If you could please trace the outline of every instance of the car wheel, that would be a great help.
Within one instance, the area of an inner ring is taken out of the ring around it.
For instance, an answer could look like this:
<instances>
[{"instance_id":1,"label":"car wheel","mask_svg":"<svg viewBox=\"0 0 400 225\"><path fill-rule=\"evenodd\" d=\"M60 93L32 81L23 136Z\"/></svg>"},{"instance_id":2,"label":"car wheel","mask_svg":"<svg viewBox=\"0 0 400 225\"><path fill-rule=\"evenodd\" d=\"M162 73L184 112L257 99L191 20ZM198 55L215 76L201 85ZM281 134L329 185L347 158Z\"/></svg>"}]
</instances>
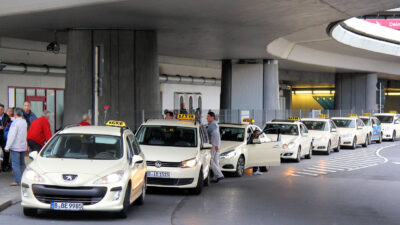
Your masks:
<instances>
[{"instance_id":1,"label":"car wheel","mask_svg":"<svg viewBox=\"0 0 400 225\"><path fill-rule=\"evenodd\" d=\"M301 147L299 147L298 150L297 154L297 158L295 160L296 162L300 162L301 160Z\"/></svg>"},{"instance_id":2,"label":"car wheel","mask_svg":"<svg viewBox=\"0 0 400 225\"><path fill-rule=\"evenodd\" d=\"M357 138L355 137L354 136L352 149L356 149L357 147Z\"/></svg>"},{"instance_id":3,"label":"car wheel","mask_svg":"<svg viewBox=\"0 0 400 225\"><path fill-rule=\"evenodd\" d=\"M371 145L372 143L372 134L370 134L368 141L368 145Z\"/></svg>"},{"instance_id":4,"label":"car wheel","mask_svg":"<svg viewBox=\"0 0 400 225\"><path fill-rule=\"evenodd\" d=\"M396 131L393 131L392 142L395 142L396 140Z\"/></svg>"},{"instance_id":5,"label":"car wheel","mask_svg":"<svg viewBox=\"0 0 400 225\"><path fill-rule=\"evenodd\" d=\"M123 205L123 209L117 213L117 217L122 218L127 218L128 211L130 204L131 185L132 184L128 184L128 185L124 198Z\"/></svg>"},{"instance_id":6,"label":"car wheel","mask_svg":"<svg viewBox=\"0 0 400 225\"><path fill-rule=\"evenodd\" d=\"M270 168L269 166L262 166L264 167L259 167L260 172L268 172Z\"/></svg>"},{"instance_id":7,"label":"car wheel","mask_svg":"<svg viewBox=\"0 0 400 225\"><path fill-rule=\"evenodd\" d=\"M309 150L309 153L304 157L307 159L311 159L312 157L312 147L313 149L312 145L312 143Z\"/></svg>"},{"instance_id":8,"label":"car wheel","mask_svg":"<svg viewBox=\"0 0 400 225\"><path fill-rule=\"evenodd\" d=\"M336 149L333 151L338 152L339 152L341 147L340 144L341 144L341 140L339 139Z\"/></svg>"},{"instance_id":9,"label":"car wheel","mask_svg":"<svg viewBox=\"0 0 400 225\"><path fill-rule=\"evenodd\" d=\"M211 171L211 169L208 173L208 175L206 179L204 180L203 185L207 187L210 185L210 179L211 175L210 177Z\"/></svg>"},{"instance_id":10,"label":"car wheel","mask_svg":"<svg viewBox=\"0 0 400 225\"><path fill-rule=\"evenodd\" d=\"M203 186L204 175L203 174L202 169L200 169L199 177L197 183L196 187L194 188L189 189L189 193L194 195L198 195L201 194Z\"/></svg>"},{"instance_id":11,"label":"car wheel","mask_svg":"<svg viewBox=\"0 0 400 225\"><path fill-rule=\"evenodd\" d=\"M362 147L367 147L368 145L369 136L368 134L365 138L365 141L363 145L362 143Z\"/></svg>"},{"instance_id":12,"label":"car wheel","mask_svg":"<svg viewBox=\"0 0 400 225\"><path fill-rule=\"evenodd\" d=\"M145 177L145 181L143 185L142 186L142 193L139 197L135 202L136 205L143 205L144 203L146 193L147 185L147 180Z\"/></svg>"},{"instance_id":13,"label":"car wheel","mask_svg":"<svg viewBox=\"0 0 400 225\"><path fill-rule=\"evenodd\" d=\"M37 215L37 209L31 208L25 208L24 206L23 211L23 213L25 216L32 217Z\"/></svg>"},{"instance_id":14,"label":"car wheel","mask_svg":"<svg viewBox=\"0 0 400 225\"><path fill-rule=\"evenodd\" d=\"M325 153L326 155L330 155L331 149L331 143L329 140L327 147L327 151Z\"/></svg>"},{"instance_id":15,"label":"car wheel","mask_svg":"<svg viewBox=\"0 0 400 225\"><path fill-rule=\"evenodd\" d=\"M239 177L243 176L244 172L245 163L245 159L243 155L241 155L238 160L237 163L236 170L234 174L235 177Z\"/></svg>"},{"instance_id":16,"label":"car wheel","mask_svg":"<svg viewBox=\"0 0 400 225\"><path fill-rule=\"evenodd\" d=\"M378 141L376 142L378 143L382 143L382 140L383 134L381 133Z\"/></svg>"}]
</instances>

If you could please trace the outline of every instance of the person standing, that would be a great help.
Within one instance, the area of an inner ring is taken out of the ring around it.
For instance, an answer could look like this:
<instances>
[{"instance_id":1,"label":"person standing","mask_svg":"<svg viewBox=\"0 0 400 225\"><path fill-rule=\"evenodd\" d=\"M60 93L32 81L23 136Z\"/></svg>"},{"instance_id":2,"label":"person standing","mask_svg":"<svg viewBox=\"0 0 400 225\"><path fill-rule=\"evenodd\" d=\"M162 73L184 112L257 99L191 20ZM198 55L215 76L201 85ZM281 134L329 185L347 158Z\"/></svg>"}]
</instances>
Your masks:
<instances>
[{"instance_id":1,"label":"person standing","mask_svg":"<svg viewBox=\"0 0 400 225\"><path fill-rule=\"evenodd\" d=\"M210 139L210 143L212 146L211 155L212 153L211 164L211 168L214 175L214 182L218 182L223 179L224 179L224 175L221 171L219 164L220 152L219 154L220 143L221 139L220 138L219 126L215 120L215 113L210 111L207 115L208 126L207 131L208 135Z\"/></svg>"},{"instance_id":2,"label":"person standing","mask_svg":"<svg viewBox=\"0 0 400 225\"><path fill-rule=\"evenodd\" d=\"M50 111L46 110L44 111L43 112L42 117L39 118L33 121L28 131L27 138L30 151L40 151L41 149L44 145L51 137L52 136L50 126L49 120L50 118Z\"/></svg>"},{"instance_id":3,"label":"person standing","mask_svg":"<svg viewBox=\"0 0 400 225\"><path fill-rule=\"evenodd\" d=\"M254 144L254 140L257 139L259 139L259 137L261 133L261 131L257 130L255 130L251 135L247 143L248 144ZM263 173L259 171L259 167L253 167L253 175L262 175Z\"/></svg>"},{"instance_id":4,"label":"person standing","mask_svg":"<svg viewBox=\"0 0 400 225\"><path fill-rule=\"evenodd\" d=\"M27 122L23 119L24 111L20 108L16 108L15 113L15 120L11 125L5 149L6 152L10 152L12 169L13 169L14 182L9 185L13 186L20 186L22 175L25 168L25 159L24 157L27 150Z\"/></svg>"},{"instance_id":5,"label":"person standing","mask_svg":"<svg viewBox=\"0 0 400 225\"><path fill-rule=\"evenodd\" d=\"M90 126L91 124L91 116L88 114L84 114L82 117L82 121L78 124L81 126Z\"/></svg>"},{"instance_id":6,"label":"person standing","mask_svg":"<svg viewBox=\"0 0 400 225\"><path fill-rule=\"evenodd\" d=\"M1 170L5 172L9 170L10 169L9 160L9 153L4 151L6 143L6 141L5 130L11 121L11 118L5 113L4 112L4 105L2 104L0 104L0 145L3 152L3 162L1 166Z\"/></svg>"},{"instance_id":7,"label":"person standing","mask_svg":"<svg viewBox=\"0 0 400 225\"><path fill-rule=\"evenodd\" d=\"M165 119L171 120L172 118L173 120L173 116L174 116L172 111L166 111L165 115Z\"/></svg>"},{"instance_id":8,"label":"person standing","mask_svg":"<svg viewBox=\"0 0 400 225\"><path fill-rule=\"evenodd\" d=\"M23 116L26 121L28 125L28 129L32 123L36 118L37 120L37 116L31 111L31 105L30 101L25 101L24 104L24 114Z\"/></svg>"},{"instance_id":9,"label":"person standing","mask_svg":"<svg viewBox=\"0 0 400 225\"><path fill-rule=\"evenodd\" d=\"M181 106L180 112L178 113L183 114L188 114L187 108L185 103L182 103Z\"/></svg>"}]
</instances>

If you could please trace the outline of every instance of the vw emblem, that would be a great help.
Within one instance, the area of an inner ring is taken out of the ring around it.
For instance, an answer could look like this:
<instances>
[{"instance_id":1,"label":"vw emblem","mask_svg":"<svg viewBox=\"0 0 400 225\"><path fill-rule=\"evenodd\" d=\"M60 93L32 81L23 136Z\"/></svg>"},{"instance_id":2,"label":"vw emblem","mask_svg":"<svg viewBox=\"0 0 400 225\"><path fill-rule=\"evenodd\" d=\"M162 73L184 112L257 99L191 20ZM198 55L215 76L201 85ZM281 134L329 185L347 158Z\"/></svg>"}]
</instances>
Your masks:
<instances>
[{"instance_id":1,"label":"vw emblem","mask_svg":"<svg viewBox=\"0 0 400 225\"><path fill-rule=\"evenodd\" d=\"M160 161L156 161L155 163L155 167L159 168L162 167L162 163Z\"/></svg>"},{"instance_id":2,"label":"vw emblem","mask_svg":"<svg viewBox=\"0 0 400 225\"><path fill-rule=\"evenodd\" d=\"M63 180L69 182L70 182L76 179L77 177L77 175L65 174L63 176Z\"/></svg>"}]
</instances>

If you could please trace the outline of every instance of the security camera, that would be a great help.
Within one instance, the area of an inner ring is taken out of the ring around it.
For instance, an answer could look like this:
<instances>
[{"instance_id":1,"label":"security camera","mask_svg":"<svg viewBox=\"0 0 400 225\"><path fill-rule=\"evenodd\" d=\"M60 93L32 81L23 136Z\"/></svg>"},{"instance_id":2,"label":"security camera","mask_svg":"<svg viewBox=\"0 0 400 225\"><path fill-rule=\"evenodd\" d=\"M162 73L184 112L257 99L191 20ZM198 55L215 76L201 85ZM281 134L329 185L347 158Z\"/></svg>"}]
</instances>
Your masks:
<instances>
[{"instance_id":1,"label":"security camera","mask_svg":"<svg viewBox=\"0 0 400 225\"><path fill-rule=\"evenodd\" d=\"M58 42L56 41L51 42L48 46L47 44L47 51L50 52L54 52L52 53L58 54L60 51L60 46Z\"/></svg>"}]
</instances>

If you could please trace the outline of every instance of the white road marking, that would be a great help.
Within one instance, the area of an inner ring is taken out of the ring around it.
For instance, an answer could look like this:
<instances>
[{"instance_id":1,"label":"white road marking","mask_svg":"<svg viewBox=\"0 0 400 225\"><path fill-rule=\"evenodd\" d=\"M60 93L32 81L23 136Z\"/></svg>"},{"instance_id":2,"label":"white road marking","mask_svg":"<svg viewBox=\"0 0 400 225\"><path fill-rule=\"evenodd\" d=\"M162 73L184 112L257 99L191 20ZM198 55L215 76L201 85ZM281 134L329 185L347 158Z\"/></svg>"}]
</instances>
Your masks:
<instances>
[{"instance_id":1,"label":"white road marking","mask_svg":"<svg viewBox=\"0 0 400 225\"><path fill-rule=\"evenodd\" d=\"M400 164L400 162L393 162L393 164Z\"/></svg>"},{"instance_id":2,"label":"white road marking","mask_svg":"<svg viewBox=\"0 0 400 225\"><path fill-rule=\"evenodd\" d=\"M328 172L337 172L335 170L329 169L325 167L323 167L311 166L310 169L312 169Z\"/></svg>"},{"instance_id":3,"label":"white road marking","mask_svg":"<svg viewBox=\"0 0 400 225\"><path fill-rule=\"evenodd\" d=\"M380 151L386 148L394 147L396 145L394 144L391 145L379 148L376 152L376 155L381 158L385 160L384 161L383 163L389 162L388 161L388 159L380 155Z\"/></svg>"},{"instance_id":4,"label":"white road marking","mask_svg":"<svg viewBox=\"0 0 400 225\"><path fill-rule=\"evenodd\" d=\"M301 174L314 176L318 176L318 174L315 174L303 172L300 171L295 173Z\"/></svg>"},{"instance_id":5,"label":"white road marking","mask_svg":"<svg viewBox=\"0 0 400 225\"><path fill-rule=\"evenodd\" d=\"M311 169L305 169L301 170L304 171L313 173L322 174L328 174L326 173L321 171L315 170L314 170L310 168Z\"/></svg>"}]
</instances>

